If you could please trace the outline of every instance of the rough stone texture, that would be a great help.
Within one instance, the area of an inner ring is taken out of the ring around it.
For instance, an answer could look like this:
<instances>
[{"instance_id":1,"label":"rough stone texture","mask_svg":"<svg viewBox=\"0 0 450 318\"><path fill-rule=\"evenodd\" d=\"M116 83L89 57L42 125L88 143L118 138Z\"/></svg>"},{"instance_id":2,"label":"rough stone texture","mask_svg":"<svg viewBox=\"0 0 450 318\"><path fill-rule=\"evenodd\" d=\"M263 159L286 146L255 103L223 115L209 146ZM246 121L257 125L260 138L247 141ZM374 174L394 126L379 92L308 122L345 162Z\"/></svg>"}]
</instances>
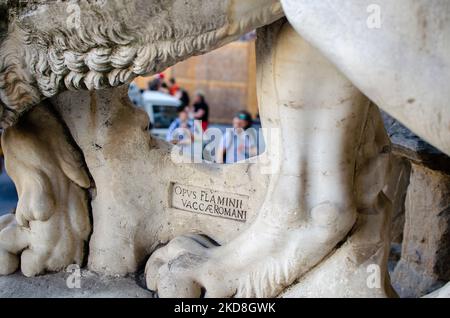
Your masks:
<instances>
[{"instance_id":1,"label":"rough stone texture","mask_svg":"<svg viewBox=\"0 0 450 318\"><path fill-rule=\"evenodd\" d=\"M391 234L393 245L391 251L390 265L399 262L392 271L392 277L393 285L402 297L419 297L441 285L448 280L448 275L450 259L449 248L449 223L450 215L447 211L449 203L450 158L424 141L400 123L385 113L382 114L388 134L393 142L393 150L396 155L392 161L391 180L387 187L386 192L394 201L394 217ZM397 253L399 245L403 241L402 253ZM411 174L410 162L412 162L414 173Z\"/></svg>"},{"instance_id":2,"label":"rough stone texture","mask_svg":"<svg viewBox=\"0 0 450 318\"><path fill-rule=\"evenodd\" d=\"M384 190L384 192L391 201L392 203L392 209L393 213L392 218L391 233L390 231L391 242L401 244L403 237L403 233L405 221L405 202L407 190L410 182L411 165L409 161L406 159L397 155L393 155L391 159L390 172L388 178L388 182Z\"/></svg>"},{"instance_id":3,"label":"rough stone texture","mask_svg":"<svg viewBox=\"0 0 450 318\"><path fill-rule=\"evenodd\" d=\"M142 275L137 274L132 276L122 277L114 277L101 275L84 270L81 273L80 288L69 288L66 281L71 279L71 273L66 272L62 272L55 274L49 274L32 278L27 278L18 273L8 276L0 277L0 298L103 298L153 298L153 293L145 289L145 285L143 285Z\"/></svg>"},{"instance_id":4,"label":"rough stone texture","mask_svg":"<svg viewBox=\"0 0 450 318\"><path fill-rule=\"evenodd\" d=\"M406 219L401 258L393 274L392 281L395 288L401 297L418 297L430 292L450 279L450 269L448 265L450 261L450 176L438 171L434 171L421 165L413 164L410 184L406 200Z\"/></svg>"}]
</instances>

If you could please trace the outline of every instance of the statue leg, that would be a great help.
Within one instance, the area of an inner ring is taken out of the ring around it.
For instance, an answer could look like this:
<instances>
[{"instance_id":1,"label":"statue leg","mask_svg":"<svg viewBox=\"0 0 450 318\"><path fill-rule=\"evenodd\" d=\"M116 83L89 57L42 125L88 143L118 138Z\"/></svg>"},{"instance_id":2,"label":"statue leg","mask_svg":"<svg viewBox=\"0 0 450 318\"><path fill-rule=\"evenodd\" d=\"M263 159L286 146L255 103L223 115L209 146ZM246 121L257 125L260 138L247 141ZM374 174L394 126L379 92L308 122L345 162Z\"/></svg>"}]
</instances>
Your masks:
<instances>
[{"instance_id":1,"label":"statue leg","mask_svg":"<svg viewBox=\"0 0 450 318\"><path fill-rule=\"evenodd\" d=\"M401 122L416 134L450 156L450 108L448 104L450 93L448 86L450 79L450 57L448 43L442 40L450 38L450 25L448 1L435 1L432 6L428 0L380 0L375 2L371 0L334 2L326 1L296 0L280 0L287 17L297 31L345 74L359 89L382 109Z\"/></svg>"},{"instance_id":2,"label":"statue leg","mask_svg":"<svg viewBox=\"0 0 450 318\"><path fill-rule=\"evenodd\" d=\"M40 105L23 117L18 124L6 130L2 137L2 145L5 156L5 165L8 173L15 183L19 196L19 200L15 215L7 215L0 218L0 274L5 275L15 272L19 265L19 256L22 273L27 276L34 276L49 271L58 271L73 263L81 265L84 259L85 248L91 229L88 208L88 197L85 189L90 187L90 180L84 166L81 155L70 143L60 122L44 105Z\"/></svg>"},{"instance_id":3,"label":"statue leg","mask_svg":"<svg viewBox=\"0 0 450 318\"><path fill-rule=\"evenodd\" d=\"M287 23L280 22L261 31L258 37L258 76L260 111L264 126L281 130L281 141L277 144L268 144L269 157L279 164L272 175L267 196L255 222L244 232L226 245L217 247L201 236L178 237L152 255L147 263L146 272L148 289L159 291L159 296L199 297L204 289L207 297L269 297L277 295L329 255L348 234L355 224L358 209L373 212L380 203L380 195L386 170L382 163L387 162L389 141L382 135L373 134L373 142L364 144L370 102L318 52L297 35ZM384 153L383 160L377 162L364 176L365 183L357 184L358 166L372 158L377 158ZM365 187L361 193L355 191L357 186Z\"/></svg>"},{"instance_id":4,"label":"statue leg","mask_svg":"<svg viewBox=\"0 0 450 318\"><path fill-rule=\"evenodd\" d=\"M387 177L386 173L390 168L390 151L389 140L378 108L373 103L370 107L358 151L355 169L353 190L357 213L357 221L348 235L330 255L280 294L281 297L298 298L310 297L315 298L362 298L396 297L396 293L391 286L388 271L387 262L390 250L390 237L392 213L392 204L384 193Z\"/></svg>"}]
</instances>

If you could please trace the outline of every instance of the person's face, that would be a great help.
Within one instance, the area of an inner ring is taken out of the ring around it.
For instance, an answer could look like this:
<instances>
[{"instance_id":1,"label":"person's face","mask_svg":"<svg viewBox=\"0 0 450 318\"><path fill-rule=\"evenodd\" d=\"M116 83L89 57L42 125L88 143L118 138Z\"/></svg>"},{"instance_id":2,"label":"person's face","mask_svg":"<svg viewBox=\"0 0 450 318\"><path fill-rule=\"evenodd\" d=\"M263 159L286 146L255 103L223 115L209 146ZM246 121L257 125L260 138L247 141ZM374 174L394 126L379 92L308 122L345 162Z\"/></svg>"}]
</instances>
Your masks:
<instances>
[{"instance_id":1,"label":"person's face","mask_svg":"<svg viewBox=\"0 0 450 318\"><path fill-rule=\"evenodd\" d=\"M201 96L197 95L195 97L194 103L200 103L201 101Z\"/></svg>"},{"instance_id":2,"label":"person's face","mask_svg":"<svg viewBox=\"0 0 450 318\"><path fill-rule=\"evenodd\" d=\"M179 113L179 119L182 121L187 121L188 119L188 113L185 111L183 111Z\"/></svg>"},{"instance_id":3,"label":"person's face","mask_svg":"<svg viewBox=\"0 0 450 318\"><path fill-rule=\"evenodd\" d=\"M233 120L233 127L236 129L240 128L243 129L247 126L248 122L246 121L235 117Z\"/></svg>"}]
</instances>

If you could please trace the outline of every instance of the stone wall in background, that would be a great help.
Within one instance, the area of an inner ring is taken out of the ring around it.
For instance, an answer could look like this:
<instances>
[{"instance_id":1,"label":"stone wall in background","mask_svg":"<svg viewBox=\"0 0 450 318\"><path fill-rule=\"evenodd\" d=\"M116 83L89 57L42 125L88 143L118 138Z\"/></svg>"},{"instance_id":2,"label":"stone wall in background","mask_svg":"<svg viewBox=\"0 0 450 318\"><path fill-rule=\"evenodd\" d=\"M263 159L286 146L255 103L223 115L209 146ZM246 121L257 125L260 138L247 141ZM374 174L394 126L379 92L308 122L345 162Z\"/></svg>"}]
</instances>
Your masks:
<instances>
[{"instance_id":1,"label":"stone wall in background","mask_svg":"<svg viewBox=\"0 0 450 318\"><path fill-rule=\"evenodd\" d=\"M164 74L167 80L171 77L175 77L179 85L189 93L192 99L195 93L199 91L205 94L208 103L210 107L210 121L214 123L231 124L234 114L241 110L247 110L255 117L258 113L258 103L256 95L256 68L255 39L241 41L236 41L204 55L196 56L175 65L165 71ZM135 81L140 88L144 89L148 87L148 82L155 77L138 77Z\"/></svg>"},{"instance_id":2,"label":"stone wall in background","mask_svg":"<svg viewBox=\"0 0 450 318\"><path fill-rule=\"evenodd\" d=\"M255 48L254 41L238 41L202 56L197 56L180 63L171 68L171 75L177 78L179 85L186 88L192 95L198 90L203 91L206 96L211 109L211 116L210 121L218 123L230 123L234 114L241 110L248 110L255 116L257 113Z\"/></svg>"},{"instance_id":3,"label":"stone wall in background","mask_svg":"<svg viewBox=\"0 0 450 318\"><path fill-rule=\"evenodd\" d=\"M179 85L187 90L192 97L196 91L202 91L205 95L210 106L210 121L216 123L231 123L233 115L240 110L247 110L255 117L258 112L258 107L256 93L256 76L255 43L254 39L247 41L236 41L207 54L199 56L195 56L172 67L164 72L167 78L175 77ZM146 88L150 78L138 78L136 81L141 88Z\"/></svg>"}]
</instances>

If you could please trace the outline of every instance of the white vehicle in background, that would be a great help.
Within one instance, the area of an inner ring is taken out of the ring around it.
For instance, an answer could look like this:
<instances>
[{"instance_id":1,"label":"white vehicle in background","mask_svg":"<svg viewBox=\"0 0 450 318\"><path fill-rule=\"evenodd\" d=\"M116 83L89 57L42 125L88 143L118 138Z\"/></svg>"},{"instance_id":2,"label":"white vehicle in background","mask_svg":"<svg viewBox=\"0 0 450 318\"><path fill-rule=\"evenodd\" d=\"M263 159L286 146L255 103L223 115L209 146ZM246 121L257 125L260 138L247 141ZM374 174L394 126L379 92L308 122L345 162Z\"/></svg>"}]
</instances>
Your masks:
<instances>
[{"instance_id":1,"label":"white vehicle in background","mask_svg":"<svg viewBox=\"0 0 450 318\"><path fill-rule=\"evenodd\" d=\"M150 132L155 136L165 139L170 125L178 116L177 109L181 104L180 100L170 95L156 91L144 91L143 94L133 82L129 89L129 98L135 105L144 109L147 113L150 119Z\"/></svg>"}]
</instances>

